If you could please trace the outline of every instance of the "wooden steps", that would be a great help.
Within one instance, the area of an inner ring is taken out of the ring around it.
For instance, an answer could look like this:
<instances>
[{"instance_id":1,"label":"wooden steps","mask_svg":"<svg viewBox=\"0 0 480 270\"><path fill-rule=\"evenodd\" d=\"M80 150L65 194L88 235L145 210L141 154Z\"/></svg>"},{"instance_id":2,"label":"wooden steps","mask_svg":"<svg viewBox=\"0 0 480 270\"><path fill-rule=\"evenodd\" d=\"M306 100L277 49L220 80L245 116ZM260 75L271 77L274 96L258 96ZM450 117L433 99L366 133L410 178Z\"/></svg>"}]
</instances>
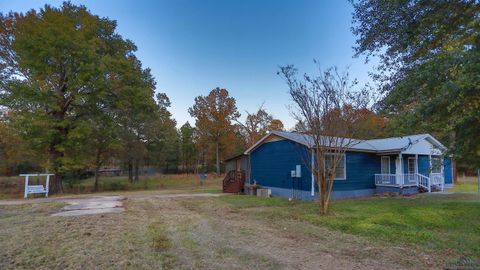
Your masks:
<instances>
[{"instance_id":1,"label":"wooden steps","mask_svg":"<svg viewBox=\"0 0 480 270\"><path fill-rule=\"evenodd\" d=\"M245 181L245 172L243 171L238 171L232 170L227 173L223 181L223 192L226 193L238 193L243 192Z\"/></svg>"}]
</instances>

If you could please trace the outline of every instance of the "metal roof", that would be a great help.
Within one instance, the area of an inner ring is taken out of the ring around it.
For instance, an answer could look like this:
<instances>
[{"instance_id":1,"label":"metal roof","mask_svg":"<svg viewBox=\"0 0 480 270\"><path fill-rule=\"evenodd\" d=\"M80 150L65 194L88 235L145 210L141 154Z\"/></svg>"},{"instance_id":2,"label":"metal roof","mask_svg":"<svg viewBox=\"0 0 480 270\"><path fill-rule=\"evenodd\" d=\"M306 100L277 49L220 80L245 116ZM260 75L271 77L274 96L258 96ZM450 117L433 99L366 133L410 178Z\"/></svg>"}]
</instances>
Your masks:
<instances>
[{"instance_id":1,"label":"metal roof","mask_svg":"<svg viewBox=\"0 0 480 270\"><path fill-rule=\"evenodd\" d=\"M444 146L432 136L428 134L418 134L414 135L411 135L399 137L393 137L387 138L366 140L352 139L346 139L345 143L349 145L348 149L352 150L374 152L399 152L404 150L424 139L442 150L446 150L446 147ZM307 134L296 132L276 131L272 131L245 152L248 153L261 144L267 138L272 135L276 135L284 138L304 145L310 148L314 145L313 138Z\"/></svg>"}]
</instances>

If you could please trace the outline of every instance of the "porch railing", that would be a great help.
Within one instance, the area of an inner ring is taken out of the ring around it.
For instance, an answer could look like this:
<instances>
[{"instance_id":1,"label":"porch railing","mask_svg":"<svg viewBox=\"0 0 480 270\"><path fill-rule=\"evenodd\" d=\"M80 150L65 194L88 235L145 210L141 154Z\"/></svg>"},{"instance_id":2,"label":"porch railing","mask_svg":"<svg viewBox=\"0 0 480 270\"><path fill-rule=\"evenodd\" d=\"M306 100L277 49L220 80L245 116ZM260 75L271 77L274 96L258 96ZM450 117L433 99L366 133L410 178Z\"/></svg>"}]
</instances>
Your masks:
<instances>
[{"instance_id":1,"label":"porch railing","mask_svg":"<svg viewBox=\"0 0 480 270\"><path fill-rule=\"evenodd\" d=\"M428 190L428 192L431 192L432 186L440 187L443 192L444 188L444 179L442 174L436 173L430 174L430 177L417 173L412 174L375 174L375 184L379 186L401 186L399 187L408 186L417 186L422 187Z\"/></svg>"},{"instance_id":2,"label":"porch railing","mask_svg":"<svg viewBox=\"0 0 480 270\"><path fill-rule=\"evenodd\" d=\"M414 174L408 173L410 174L404 174L400 176L403 176L403 185L409 186L413 186L418 185L419 179L419 174Z\"/></svg>"},{"instance_id":3,"label":"porch railing","mask_svg":"<svg viewBox=\"0 0 480 270\"><path fill-rule=\"evenodd\" d=\"M430 178L426 176L421 174L417 174L418 176L418 186L425 188L429 191L427 192L431 192L431 189Z\"/></svg>"},{"instance_id":4,"label":"porch railing","mask_svg":"<svg viewBox=\"0 0 480 270\"><path fill-rule=\"evenodd\" d=\"M395 174L375 174L375 184L378 185L396 185L397 183L397 175Z\"/></svg>"},{"instance_id":5,"label":"porch railing","mask_svg":"<svg viewBox=\"0 0 480 270\"><path fill-rule=\"evenodd\" d=\"M440 173L432 173L430 174L431 184L438 187L443 191L444 189L444 178L442 174Z\"/></svg>"},{"instance_id":6,"label":"porch railing","mask_svg":"<svg viewBox=\"0 0 480 270\"><path fill-rule=\"evenodd\" d=\"M375 174L375 184L378 185L402 186L413 186L417 185L418 181L417 178L418 178L416 174Z\"/></svg>"}]
</instances>

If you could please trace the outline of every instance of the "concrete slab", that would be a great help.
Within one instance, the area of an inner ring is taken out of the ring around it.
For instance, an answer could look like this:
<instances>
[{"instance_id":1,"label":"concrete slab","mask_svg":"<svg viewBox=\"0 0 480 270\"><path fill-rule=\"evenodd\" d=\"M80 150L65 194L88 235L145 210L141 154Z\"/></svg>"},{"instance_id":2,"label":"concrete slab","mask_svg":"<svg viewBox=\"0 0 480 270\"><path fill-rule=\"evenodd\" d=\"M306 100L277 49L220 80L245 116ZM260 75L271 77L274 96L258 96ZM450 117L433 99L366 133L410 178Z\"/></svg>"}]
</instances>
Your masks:
<instances>
[{"instance_id":1,"label":"concrete slab","mask_svg":"<svg viewBox=\"0 0 480 270\"><path fill-rule=\"evenodd\" d=\"M192 198L201 197L212 197L227 196L231 194L219 193L200 193L168 194L129 194L127 193L121 196L117 195L107 196L68 197L45 198L22 200L0 200L0 206L5 205L14 205L39 203L56 202L61 202L67 204L57 213L51 215L64 217L113 213L120 213L124 211L122 201L123 199L127 198L131 200L141 200L153 198L158 199Z\"/></svg>"},{"instance_id":2,"label":"concrete slab","mask_svg":"<svg viewBox=\"0 0 480 270\"><path fill-rule=\"evenodd\" d=\"M124 198L120 196L105 196L103 197L94 197L86 199L82 199L68 200L65 201L68 205L63 208L63 210L69 210L90 209L113 208L122 206L122 203L119 201Z\"/></svg>"},{"instance_id":3,"label":"concrete slab","mask_svg":"<svg viewBox=\"0 0 480 270\"><path fill-rule=\"evenodd\" d=\"M70 217L77 216L92 215L99 214L116 213L120 213L124 211L124 209L122 208L100 208L96 209L86 209L78 210L64 211L57 213L51 215L51 216Z\"/></svg>"},{"instance_id":4,"label":"concrete slab","mask_svg":"<svg viewBox=\"0 0 480 270\"><path fill-rule=\"evenodd\" d=\"M62 208L61 212L53 214L51 216L60 216L64 217L77 216L113 213L119 213L125 210L121 208L122 204L121 200L125 198L122 196L94 196L88 198L66 199L62 201L67 204L67 205Z\"/></svg>"}]
</instances>

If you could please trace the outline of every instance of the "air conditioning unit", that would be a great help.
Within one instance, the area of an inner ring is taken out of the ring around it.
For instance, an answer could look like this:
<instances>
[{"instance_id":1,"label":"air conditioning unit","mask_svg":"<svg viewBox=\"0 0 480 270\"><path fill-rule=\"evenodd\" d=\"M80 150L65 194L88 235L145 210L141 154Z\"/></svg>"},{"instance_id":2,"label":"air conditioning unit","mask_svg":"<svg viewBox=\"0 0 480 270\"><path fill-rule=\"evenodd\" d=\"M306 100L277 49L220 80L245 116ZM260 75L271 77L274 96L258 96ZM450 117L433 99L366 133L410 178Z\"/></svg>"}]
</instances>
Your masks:
<instances>
[{"instance_id":1,"label":"air conditioning unit","mask_svg":"<svg viewBox=\"0 0 480 270\"><path fill-rule=\"evenodd\" d=\"M261 189L257 189L257 197L267 198L271 197L271 189L259 188Z\"/></svg>"}]
</instances>

